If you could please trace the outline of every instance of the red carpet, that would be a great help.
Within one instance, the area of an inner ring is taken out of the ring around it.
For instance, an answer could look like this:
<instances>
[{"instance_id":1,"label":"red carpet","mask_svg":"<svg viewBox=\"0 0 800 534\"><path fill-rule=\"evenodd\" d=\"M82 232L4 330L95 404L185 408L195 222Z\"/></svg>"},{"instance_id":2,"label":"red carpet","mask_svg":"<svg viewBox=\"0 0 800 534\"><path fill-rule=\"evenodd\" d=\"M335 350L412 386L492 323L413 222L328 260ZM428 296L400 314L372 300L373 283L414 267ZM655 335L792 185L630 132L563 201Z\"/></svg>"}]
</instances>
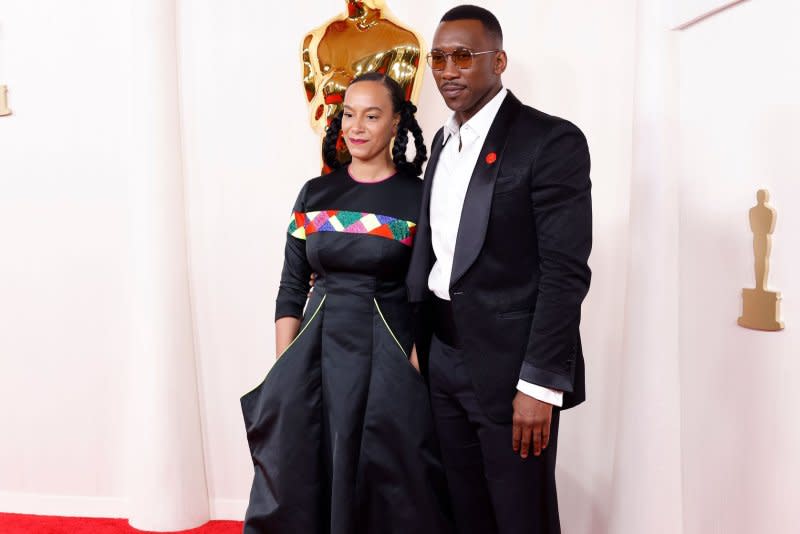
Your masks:
<instances>
[{"instance_id":1,"label":"red carpet","mask_svg":"<svg viewBox=\"0 0 800 534\"><path fill-rule=\"evenodd\" d=\"M132 529L126 519L106 519L42 516L0 513L0 534L146 534L151 532ZM237 521L212 521L198 528L178 531L182 534L240 534L242 530L242 523Z\"/></svg>"}]
</instances>

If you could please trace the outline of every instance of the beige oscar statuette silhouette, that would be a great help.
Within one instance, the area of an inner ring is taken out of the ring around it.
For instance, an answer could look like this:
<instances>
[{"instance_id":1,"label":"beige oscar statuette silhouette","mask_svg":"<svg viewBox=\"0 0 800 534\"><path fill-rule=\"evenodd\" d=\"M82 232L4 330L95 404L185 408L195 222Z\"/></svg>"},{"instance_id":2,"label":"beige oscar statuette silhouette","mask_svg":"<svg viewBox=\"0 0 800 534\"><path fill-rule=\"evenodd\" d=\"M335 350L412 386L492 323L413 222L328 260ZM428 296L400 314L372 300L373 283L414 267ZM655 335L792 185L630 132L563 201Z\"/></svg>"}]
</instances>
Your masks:
<instances>
[{"instance_id":1,"label":"beige oscar statuette silhouette","mask_svg":"<svg viewBox=\"0 0 800 534\"><path fill-rule=\"evenodd\" d=\"M757 192L758 205L750 209L749 216L751 229L753 233L753 247L755 259L755 289L746 288L742 290L743 304L743 315L737 320L740 326L752 329L768 331L776 331L784 329L784 324L780 320L780 304L781 296L779 292L766 290L769 271L769 258L771 250L771 236L775 227L777 216L777 211L768 205L769 197L769 191L762 189Z\"/></svg>"}]
</instances>

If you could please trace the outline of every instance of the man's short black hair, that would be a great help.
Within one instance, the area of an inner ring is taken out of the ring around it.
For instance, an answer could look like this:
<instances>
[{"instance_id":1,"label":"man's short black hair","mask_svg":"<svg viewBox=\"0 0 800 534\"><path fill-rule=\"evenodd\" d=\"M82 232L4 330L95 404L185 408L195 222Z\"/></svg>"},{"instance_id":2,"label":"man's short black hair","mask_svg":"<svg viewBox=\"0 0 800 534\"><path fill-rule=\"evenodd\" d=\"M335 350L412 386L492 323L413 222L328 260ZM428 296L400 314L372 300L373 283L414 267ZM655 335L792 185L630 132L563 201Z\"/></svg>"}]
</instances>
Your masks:
<instances>
[{"instance_id":1,"label":"man's short black hair","mask_svg":"<svg viewBox=\"0 0 800 534\"><path fill-rule=\"evenodd\" d=\"M444 22L460 20L477 20L481 22L488 33L499 40L502 46L503 35L501 27L499 22L495 15L486 9L475 5L461 5L453 8L446 12L442 17L440 22Z\"/></svg>"}]
</instances>

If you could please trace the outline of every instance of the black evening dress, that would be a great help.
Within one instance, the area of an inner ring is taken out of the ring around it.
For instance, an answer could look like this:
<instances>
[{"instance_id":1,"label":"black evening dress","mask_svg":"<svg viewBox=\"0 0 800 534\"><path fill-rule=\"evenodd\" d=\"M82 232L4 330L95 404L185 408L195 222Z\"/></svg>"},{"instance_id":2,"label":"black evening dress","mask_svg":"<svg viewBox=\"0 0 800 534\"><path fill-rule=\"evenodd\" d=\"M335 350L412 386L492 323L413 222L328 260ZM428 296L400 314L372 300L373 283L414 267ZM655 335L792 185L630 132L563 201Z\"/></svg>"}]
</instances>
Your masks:
<instances>
[{"instance_id":1,"label":"black evening dress","mask_svg":"<svg viewBox=\"0 0 800 534\"><path fill-rule=\"evenodd\" d=\"M244 528L245 534L435 534L451 532L446 503L446 485L436 443L426 383L407 358L412 345L411 312L404 283L424 185L417 177L401 172L375 184L354 181L345 168L307 182L299 194L289 227L275 317L302 317L300 332L279 358L260 385L240 399L255 472ZM318 273L312 297L306 302L310 272Z\"/></svg>"}]
</instances>

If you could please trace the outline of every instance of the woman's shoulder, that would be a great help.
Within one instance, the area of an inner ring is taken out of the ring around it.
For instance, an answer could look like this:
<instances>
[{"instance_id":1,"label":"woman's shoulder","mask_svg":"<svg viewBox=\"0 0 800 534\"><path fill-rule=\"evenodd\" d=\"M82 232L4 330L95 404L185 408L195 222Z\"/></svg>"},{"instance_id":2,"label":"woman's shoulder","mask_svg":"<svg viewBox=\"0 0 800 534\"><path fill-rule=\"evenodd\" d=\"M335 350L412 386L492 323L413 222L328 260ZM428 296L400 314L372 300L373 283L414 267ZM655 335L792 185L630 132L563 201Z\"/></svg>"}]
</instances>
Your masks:
<instances>
[{"instance_id":1,"label":"woman's shoulder","mask_svg":"<svg viewBox=\"0 0 800 534\"><path fill-rule=\"evenodd\" d=\"M402 187L407 188L415 192L421 194L424 187L424 183L421 177L415 175L410 171L403 169L398 169L396 178L397 178L396 182Z\"/></svg>"},{"instance_id":2,"label":"woman's shoulder","mask_svg":"<svg viewBox=\"0 0 800 534\"><path fill-rule=\"evenodd\" d=\"M346 170L343 168L339 168L312 178L306 181L305 187L309 189L316 189L322 187L330 186L330 185L341 181L343 177L346 177Z\"/></svg>"},{"instance_id":3,"label":"woman's shoulder","mask_svg":"<svg viewBox=\"0 0 800 534\"><path fill-rule=\"evenodd\" d=\"M405 220L416 222L418 217L425 183L419 177L408 171L398 169L397 174L386 183L387 187L383 189L379 202L384 214L389 215Z\"/></svg>"},{"instance_id":4,"label":"woman's shoulder","mask_svg":"<svg viewBox=\"0 0 800 534\"><path fill-rule=\"evenodd\" d=\"M337 169L330 172L308 179L301 188L299 197L306 200L314 197L320 194L342 185L344 182L342 178L346 176L341 169Z\"/></svg>"}]
</instances>

